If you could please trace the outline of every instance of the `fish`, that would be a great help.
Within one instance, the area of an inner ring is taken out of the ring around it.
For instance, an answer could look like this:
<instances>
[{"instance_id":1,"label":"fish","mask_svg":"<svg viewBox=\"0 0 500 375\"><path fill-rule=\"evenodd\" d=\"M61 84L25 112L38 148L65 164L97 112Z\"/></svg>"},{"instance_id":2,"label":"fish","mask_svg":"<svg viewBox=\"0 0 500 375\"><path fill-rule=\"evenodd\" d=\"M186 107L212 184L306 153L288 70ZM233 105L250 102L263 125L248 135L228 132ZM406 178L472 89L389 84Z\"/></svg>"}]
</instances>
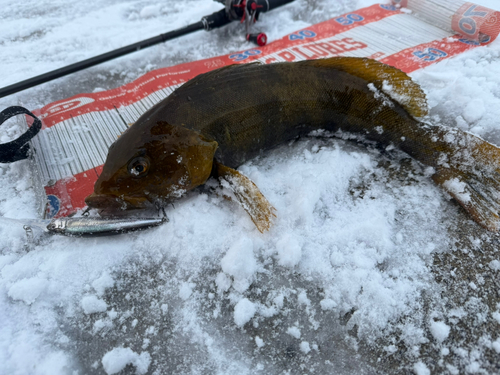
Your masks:
<instances>
[{"instance_id":1,"label":"fish","mask_svg":"<svg viewBox=\"0 0 500 375\"><path fill-rule=\"evenodd\" d=\"M109 212L165 206L212 178L225 181L261 233L270 229L276 211L253 182L236 170L240 165L279 145L318 130L354 133L381 146L398 148L433 171L431 178L462 206L478 224L492 231L498 231L500 226L500 148L472 134L429 121L426 93L407 74L396 68L368 58L334 57L325 59L267 64L256 63L231 65L196 76L146 112L111 145L103 169L94 186L94 192L84 200L89 207Z\"/></svg>"}]
</instances>

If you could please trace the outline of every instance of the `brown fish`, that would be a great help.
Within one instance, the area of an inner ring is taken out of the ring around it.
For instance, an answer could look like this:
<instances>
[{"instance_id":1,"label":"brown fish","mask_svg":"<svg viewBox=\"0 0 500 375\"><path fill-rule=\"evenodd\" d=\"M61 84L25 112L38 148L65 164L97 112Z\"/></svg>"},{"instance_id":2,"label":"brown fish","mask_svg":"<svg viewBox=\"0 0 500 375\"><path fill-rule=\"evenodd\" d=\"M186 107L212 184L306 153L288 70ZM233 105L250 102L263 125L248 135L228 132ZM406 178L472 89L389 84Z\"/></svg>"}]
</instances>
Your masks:
<instances>
[{"instance_id":1,"label":"brown fish","mask_svg":"<svg viewBox=\"0 0 500 375\"><path fill-rule=\"evenodd\" d=\"M111 146L102 172L86 202L91 208L110 209L129 209L166 204L213 177L226 180L260 231L269 229L273 208L252 182L234 169L244 162L277 145L319 129L357 133L384 146L393 145L434 170L433 180L441 186L463 206L479 224L491 230L499 230L500 149L473 135L458 130L426 123L422 120L427 113L425 93L404 72L371 59L347 57L289 63L232 65L196 77L176 90L167 98L150 109Z\"/></svg>"}]
</instances>

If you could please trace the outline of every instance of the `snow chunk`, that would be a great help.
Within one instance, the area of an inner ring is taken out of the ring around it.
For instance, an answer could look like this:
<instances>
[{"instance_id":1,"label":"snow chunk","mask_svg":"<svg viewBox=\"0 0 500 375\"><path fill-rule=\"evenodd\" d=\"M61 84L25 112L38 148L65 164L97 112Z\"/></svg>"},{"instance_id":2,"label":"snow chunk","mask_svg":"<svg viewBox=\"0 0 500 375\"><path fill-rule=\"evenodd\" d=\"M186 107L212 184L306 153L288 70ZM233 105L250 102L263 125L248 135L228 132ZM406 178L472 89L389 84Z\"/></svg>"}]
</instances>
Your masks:
<instances>
[{"instance_id":1,"label":"snow chunk","mask_svg":"<svg viewBox=\"0 0 500 375\"><path fill-rule=\"evenodd\" d=\"M238 327L242 327L254 316L256 312L256 305L246 298L242 298L235 306L234 311L234 322Z\"/></svg>"},{"instance_id":2,"label":"snow chunk","mask_svg":"<svg viewBox=\"0 0 500 375\"><path fill-rule=\"evenodd\" d=\"M301 332L299 328L295 326L291 326L293 327L289 327L287 331L288 334L298 339L301 337Z\"/></svg>"},{"instance_id":3,"label":"snow chunk","mask_svg":"<svg viewBox=\"0 0 500 375\"><path fill-rule=\"evenodd\" d=\"M470 364L465 367L466 372L471 373L477 373L479 372L481 368L480 364L476 361L472 361Z\"/></svg>"},{"instance_id":4,"label":"snow chunk","mask_svg":"<svg viewBox=\"0 0 500 375\"><path fill-rule=\"evenodd\" d=\"M383 104L389 107L393 107L394 105L384 93L380 92L373 83L370 83L366 86L368 86L369 90L373 92L374 94L374 98L382 100ZM382 88L385 89L385 88L386 87Z\"/></svg>"},{"instance_id":5,"label":"snow chunk","mask_svg":"<svg viewBox=\"0 0 500 375\"><path fill-rule=\"evenodd\" d=\"M500 269L500 261L496 260L494 260L489 263L489 267L493 270L499 271Z\"/></svg>"},{"instance_id":6,"label":"snow chunk","mask_svg":"<svg viewBox=\"0 0 500 375\"><path fill-rule=\"evenodd\" d=\"M472 123L477 121L481 119L483 116L485 112L485 107L482 99L475 99L468 103L465 107L462 113L462 117L469 123Z\"/></svg>"},{"instance_id":7,"label":"snow chunk","mask_svg":"<svg viewBox=\"0 0 500 375\"><path fill-rule=\"evenodd\" d=\"M98 296L102 296L107 288L110 288L114 286L114 281L112 277L107 272L103 272L103 273L100 278L97 279L92 282L92 285L96 292Z\"/></svg>"},{"instance_id":8,"label":"snow chunk","mask_svg":"<svg viewBox=\"0 0 500 375\"><path fill-rule=\"evenodd\" d=\"M337 308L337 304L334 300L327 298L324 299L319 302L322 309L323 310L333 310L336 306Z\"/></svg>"},{"instance_id":9,"label":"snow chunk","mask_svg":"<svg viewBox=\"0 0 500 375\"><path fill-rule=\"evenodd\" d=\"M302 248L298 242L295 238L289 235L285 235L284 237L277 242L276 246L278 254L277 256L278 262L281 266L292 268L298 264L302 256Z\"/></svg>"},{"instance_id":10,"label":"snow chunk","mask_svg":"<svg viewBox=\"0 0 500 375\"><path fill-rule=\"evenodd\" d=\"M256 335L255 340L257 347L261 348L262 347L265 345L263 340L258 336L257 337Z\"/></svg>"},{"instance_id":11,"label":"snow chunk","mask_svg":"<svg viewBox=\"0 0 500 375\"><path fill-rule=\"evenodd\" d=\"M143 8L140 13L140 17L143 18L151 18L161 14L161 6L159 5L150 5Z\"/></svg>"},{"instance_id":12,"label":"snow chunk","mask_svg":"<svg viewBox=\"0 0 500 375\"><path fill-rule=\"evenodd\" d=\"M222 293L227 291L231 286L231 280L225 273L221 272L217 275L215 282L217 286L218 290L218 293Z\"/></svg>"},{"instance_id":13,"label":"snow chunk","mask_svg":"<svg viewBox=\"0 0 500 375\"><path fill-rule=\"evenodd\" d=\"M448 370L451 373L449 374L455 375L459 375L459 370L454 366L450 364L447 364L446 366Z\"/></svg>"},{"instance_id":14,"label":"snow chunk","mask_svg":"<svg viewBox=\"0 0 500 375\"><path fill-rule=\"evenodd\" d=\"M166 314L168 311L168 304L162 304L160 307L162 311L163 314Z\"/></svg>"},{"instance_id":15,"label":"snow chunk","mask_svg":"<svg viewBox=\"0 0 500 375\"><path fill-rule=\"evenodd\" d=\"M437 321L432 321L430 325L430 330L434 338L440 343L442 343L448 336L450 331L450 327L443 322Z\"/></svg>"},{"instance_id":16,"label":"snow chunk","mask_svg":"<svg viewBox=\"0 0 500 375\"><path fill-rule=\"evenodd\" d=\"M300 345L300 349L303 353L307 354L311 351L309 343L305 341L302 341Z\"/></svg>"},{"instance_id":17,"label":"snow chunk","mask_svg":"<svg viewBox=\"0 0 500 375\"><path fill-rule=\"evenodd\" d=\"M498 312L494 312L493 311L492 316L500 325L500 312L496 311Z\"/></svg>"},{"instance_id":18,"label":"snow chunk","mask_svg":"<svg viewBox=\"0 0 500 375\"><path fill-rule=\"evenodd\" d=\"M301 291L298 295L297 299L299 304L309 306L311 305L311 302L307 296L307 294L305 291Z\"/></svg>"},{"instance_id":19,"label":"snow chunk","mask_svg":"<svg viewBox=\"0 0 500 375\"><path fill-rule=\"evenodd\" d=\"M25 302L28 306L35 302L38 297L45 291L48 285L48 281L46 279L42 279L36 277L32 278L25 278L12 284L8 291L8 296L15 300L19 300Z\"/></svg>"},{"instance_id":20,"label":"snow chunk","mask_svg":"<svg viewBox=\"0 0 500 375\"><path fill-rule=\"evenodd\" d=\"M233 287L239 292L243 292L250 286L253 276L257 269L257 263L254 255L253 244L252 240L247 237L243 237L231 247L221 261L222 270L233 277L234 279Z\"/></svg>"},{"instance_id":21,"label":"snow chunk","mask_svg":"<svg viewBox=\"0 0 500 375\"><path fill-rule=\"evenodd\" d=\"M97 296L93 295L82 297L81 304L85 314L91 314L99 312L102 312L106 311L108 306L106 302L98 298Z\"/></svg>"},{"instance_id":22,"label":"snow chunk","mask_svg":"<svg viewBox=\"0 0 500 375\"><path fill-rule=\"evenodd\" d=\"M470 130L469 129L469 125L465 119L461 116L457 116L455 119L456 124L458 128L464 131Z\"/></svg>"},{"instance_id":23,"label":"snow chunk","mask_svg":"<svg viewBox=\"0 0 500 375\"><path fill-rule=\"evenodd\" d=\"M497 340L492 343L492 345L493 349L498 353L500 354L500 339Z\"/></svg>"},{"instance_id":24,"label":"snow chunk","mask_svg":"<svg viewBox=\"0 0 500 375\"><path fill-rule=\"evenodd\" d=\"M192 289L193 289L195 285L194 283L191 283L183 282L179 290L179 297L184 301L188 300L192 293Z\"/></svg>"},{"instance_id":25,"label":"snow chunk","mask_svg":"<svg viewBox=\"0 0 500 375\"><path fill-rule=\"evenodd\" d=\"M382 86L382 91L389 96L398 103L402 105L406 105L410 103L411 97L408 95L398 93L396 89L386 80L384 80Z\"/></svg>"},{"instance_id":26,"label":"snow chunk","mask_svg":"<svg viewBox=\"0 0 500 375\"><path fill-rule=\"evenodd\" d=\"M273 302L276 306L279 309L283 308L284 304L284 298L283 294L279 294L279 295L273 298Z\"/></svg>"},{"instance_id":27,"label":"snow chunk","mask_svg":"<svg viewBox=\"0 0 500 375\"><path fill-rule=\"evenodd\" d=\"M431 374L429 369L427 367L423 362L420 361L414 364L414 371L416 375L429 375Z\"/></svg>"},{"instance_id":28,"label":"snow chunk","mask_svg":"<svg viewBox=\"0 0 500 375\"><path fill-rule=\"evenodd\" d=\"M124 369L129 363L136 367L136 373L141 375L146 373L151 362L151 355L147 352L142 352L140 355L129 348L115 348L103 355L102 364L106 373L109 375L117 373Z\"/></svg>"},{"instance_id":29,"label":"snow chunk","mask_svg":"<svg viewBox=\"0 0 500 375\"><path fill-rule=\"evenodd\" d=\"M453 178L448 180L443 183L444 188L450 192L456 195L461 201L465 203L470 201L470 195L466 190L466 184L458 179L459 178Z\"/></svg>"}]
</instances>

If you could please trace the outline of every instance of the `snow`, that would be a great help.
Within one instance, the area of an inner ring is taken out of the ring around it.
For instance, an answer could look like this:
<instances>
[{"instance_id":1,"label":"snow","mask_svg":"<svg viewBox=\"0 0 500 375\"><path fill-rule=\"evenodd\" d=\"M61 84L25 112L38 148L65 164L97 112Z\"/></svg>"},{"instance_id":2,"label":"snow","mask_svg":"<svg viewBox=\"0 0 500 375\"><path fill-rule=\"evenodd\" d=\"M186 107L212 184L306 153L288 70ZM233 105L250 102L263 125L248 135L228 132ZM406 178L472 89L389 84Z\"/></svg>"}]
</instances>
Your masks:
<instances>
[{"instance_id":1,"label":"snow","mask_svg":"<svg viewBox=\"0 0 500 375\"><path fill-rule=\"evenodd\" d=\"M301 333L299 328L295 326L291 326L293 327L288 328L287 333L297 339L299 339L301 337Z\"/></svg>"},{"instance_id":2,"label":"snow","mask_svg":"<svg viewBox=\"0 0 500 375\"><path fill-rule=\"evenodd\" d=\"M0 374L118 373L128 366L140 375L160 369L172 373L293 373L301 355L309 356L317 373L370 373L367 356L361 355L363 346L381 344L391 356L404 344L411 364L406 370L429 375L432 362L421 354L430 346L437 358L461 357L455 364L444 364L450 373L478 372L485 363L478 340L476 352L451 343L454 322L465 316L500 318L499 309L488 311L468 297L460 309L448 310L431 271L435 256L451 251L455 238L450 238L450 224L462 219L460 209L430 180L428 171L396 151L382 152L351 141L327 137L311 137L281 147L240 167L240 171L252 179L277 209L277 219L271 232L260 234L241 207L214 194L197 191L180 200L169 213L170 223L147 231L115 237L87 238L42 237L30 245L21 224L10 219L38 218L36 195L28 163L0 164ZM216 2L197 0L151 4L137 0L120 0L53 3L48 1L1 2L0 31L2 45L0 87L192 23L222 7ZM478 48L411 74L428 95L432 117L471 132L500 145L500 41L485 48ZM21 103L31 109L82 92L115 88L153 69L248 48L238 23L219 30L197 33L1 99L0 108ZM258 25L272 40L309 25L376 2L372 0L297 0L278 11L263 15ZM9 121L0 128L0 142L8 141L21 133L15 121ZM490 348L498 358L500 339L491 331ZM488 270L498 278L499 259L488 259ZM464 192L461 181L449 180L449 188L459 194ZM481 290L481 281L470 279L471 293ZM483 0L479 3L498 9L497 0ZM477 231L478 241L487 235Z\"/></svg>"},{"instance_id":3,"label":"snow","mask_svg":"<svg viewBox=\"0 0 500 375\"><path fill-rule=\"evenodd\" d=\"M246 298L243 298L235 305L234 310L234 320L235 324L239 327L243 327L247 323L253 318L256 312L256 305Z\"/></svg>"},{"instance_id":4,"label":"snow","mask_svg":"<svg viewBox=\"0 0 500 375\"><path fill-rule=\"evenodd\" d=\"M453 178L444 182L443 185L446 189L455 195L460 198L461 201L465 202L469 202L471 198L469 193L466 190L467 184L461 181L457 178Z\"/></svg>"},{"instance_id":5,"label":"snow","mask_svg":"<svg viewBox=\"0 0 500 375\"><path fill-rule=\"evenodd\" d=\"M179 292L179 296L183 301L188 300L192 293L192 288L196 285L192 283L182 283Z\"/></svg>"},{"instance_id":6,"label":"snow","mask_svg":"<svg viewBox=\"0 0 500 375\"><path fill-rule=\"evenodd\" d=\"M100 299L93 295L89 295L82 298L81 304L84 312L86 314L93 314L98 312L102 312L106 311L108 306L107 306L106 302Z\"/></svg>"},{"instance_id":7,"label":"snow","mask_svg":"<svg viewBox=\"0 0 500 375\"><path fill-rule=\"evenodd\" d=\"M430 375L431 373L430 371L425 364L421 362L417 362L414 366L414 370L416 375Z\"/></svg>"},{"instance_id":8,"label":"snow","mask_svg":"<svg viewBox=\"0 0 500 375\"><path fill-rule=\"evenodd\" d=\"M35 302L38 297L44 292L47 287L48 281L46 280L35 277L33 278L24 278L11 284L7 291L8 296L14 300L18 300L22 301L28 305L30 305Z\"/></svg>"},{"instance_id":9,"label":"snow","mask_svg":"<svg viewBox=\"0 0 500 375\"><path fill-rule=\"evenodd\" d=\"M493 347L496 352L496 353L500 354L500 340L498 340L492 343L492 345Z\"/></svg>"},{"instance_id":10,"label":"snow","mask_svg":"<svg viewBox=\"0 0 500 375\"><path fill-rule=\"evenodd\" d=\"M221 260L221 264L222 270L233 278L233 288L240 292L244 292L251 284L254 273L256 272L257 264L254 254L254 245L252 239L248 237L242 237L234 243Z\"/></svg>"},{"instance_id":11,"label":"snow","mask_svg":"<svg viewBox=\"0 0 500 375\"><path fill-rule=\"evenodd\" d=\"M257 337L256 335L255 340L257 347L261 348L262 347L266 344L264 342L258 335Z\"/></svg>"},{"instance_id":12,"label":"snow","mask_svg":"<svg viewBox=\"0 0 500 375\"><path fill-rule=\"evenodd\" d=\"M125 368L129 363L136 367L136 374L142 375L147 373L152 358L148 352L142 352L140 355L129 348L115 348L103 355L102 362L103 368L108 375L116 374Z\"/></svg>"},{"instance_id":13,"label":"snow","mask_svg":"<svg viewBox=\"0 0 500 375\"><path fill-rule=\"evenodd\" d=\"M320 305L323 310L331 310L337 307L337 303L334 300L330 299L327 298L320 301Z\"/></svg>"},{"instance_id":14,"label":"snow","mask_svg":"<svg viewBox=\"0 0 500 375\"><path fill-rule=\"evenodd\" d=\"M500 324L500 311L496 311L492 313L492 317Z\"/></svg>"},{"instance_id":15,"label":"snow","mask_svg":"<svg viewBox=\"0 0 500 375\"><path fill-rule=\"evenodd\" d=\"M430 325L430 329L433 336L438 342L442 343L448 336L450 331L450 327L443 322L437 321L432 321Z\"/></svg>"},{"instance_id":16,"label":"snow","mask_svg":"<svg viewBox=\"0 0 500 375\"><path fill-rule=\"evenodd\" d=\"M108 272L104 272L101 276L101 277L97 279L92 282L92 286L96 292L98 296L102 296L105 293L106 289L110 288L114 286L114 281L112 277Z\"/></svg>"},{"instance_id":17,"label":"snow","mask_svg":"<svg viewBox=\"0 0 500 375\"><path fill-rule=\"evenodd\" d=\"M305 341L303 341L302 343L301 341L300 347L301 351L305 353L306 354L308 354L311 350L309 343Z\"/></svg>"},{"instance_id":18,"label":"snow","mask_svg":"<svg viewBox=\"0 0 500 375\"><path fill-rule=\"evenodd\" d=\"M500 261L498 260L493 260L489 263L489 267L493 270L495 270L500 271Z\"/></svg>"},{"instance_id":19,"label":"snow","mask_svg":"<svg viewBox=\"0 0 500 375\"><path fill-rule=\"evenodd\" d=\"M292 236L286 235L278 241L276 245L277 253L278 264L287 267L292 268L297 265L300 261L302 254L302 248L298 242L298 240Z\"/></svg>"}]
</instances>

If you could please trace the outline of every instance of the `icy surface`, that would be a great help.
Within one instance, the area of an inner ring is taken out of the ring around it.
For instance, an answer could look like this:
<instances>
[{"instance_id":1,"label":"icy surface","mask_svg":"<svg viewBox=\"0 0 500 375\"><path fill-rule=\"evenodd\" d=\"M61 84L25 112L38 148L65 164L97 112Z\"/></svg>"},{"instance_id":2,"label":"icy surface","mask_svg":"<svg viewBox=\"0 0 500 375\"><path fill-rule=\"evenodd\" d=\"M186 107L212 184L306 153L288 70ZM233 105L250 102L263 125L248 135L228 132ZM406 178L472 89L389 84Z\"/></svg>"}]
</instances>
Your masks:
<instances>
[{"instance_id":1,"label":"icy surface","mask_svg":"<svg viewBox=\"0 0 500 375\"><path fill-rule=\"evenodd\" d=\"M35 193L26 161L0 167L0 374L135 373L189 373L246 374L311 373L372 374L377 366L403 366L392 371L428 374L443 368L450 373L485 373L500 351L498 325L465 342L460 335L466 318L476 326L500 323L500 307L478 294L489 280L496 280L500 267L498 255L485 261L486 277L467 274L462 284L459 275L466 265L455 264L440 275L452 285L462 285L458 298L443 295L444 283L438 283L435 271L460 241L465 243L458 252L473 260L479 258L483 244L494 238L470 221L429 178L428 172L399 152L381 152L350 141L311 137L279 148L242 166L239 170L253 180L278 211L275 225L270 232L261 235L241 207L216 195L198 190L181 199L169 213L170 223L148 231L116 237L86 238L42 237L30 245L21 224L7 219L37 218ZM191 23L221 8L219 3L197 0L153 4L142 1L34 1L1 1L0 87ZM488 47L477 49L411 74L428 94L432 118L471 132L500 145L500 41ZM217 31L196 33L0 100L0 108L20 103L32 108L81 92L108 89L124 84L152 69L248 48L240 24L235 23ZM297 0L277 11L264 14L258 24L272 40L309 25L376 2L371 0ZM0 127L0 142L7 142L21 132L12 120ZM455 231L454 222L463 222L472 232ZM481 4L498 8L497 0L482 0Z\"/></svg>"}]
</instances>

